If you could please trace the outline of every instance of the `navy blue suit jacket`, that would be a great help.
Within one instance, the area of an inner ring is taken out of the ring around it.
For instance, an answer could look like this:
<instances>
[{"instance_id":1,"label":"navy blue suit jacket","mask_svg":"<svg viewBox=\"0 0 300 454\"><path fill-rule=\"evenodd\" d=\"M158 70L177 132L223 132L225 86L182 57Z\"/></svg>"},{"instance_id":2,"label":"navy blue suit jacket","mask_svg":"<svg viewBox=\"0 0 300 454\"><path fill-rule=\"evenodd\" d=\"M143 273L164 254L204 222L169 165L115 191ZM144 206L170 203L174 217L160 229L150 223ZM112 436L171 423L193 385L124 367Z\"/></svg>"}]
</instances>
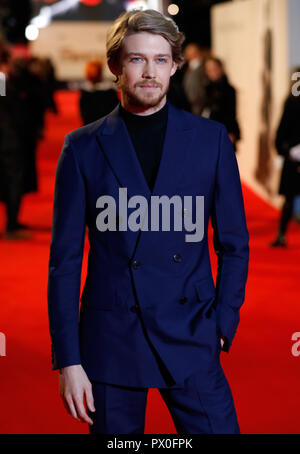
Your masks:
<instances>
[{"instance_id":1,"label":"navy blue suit jacket","mask_svg":"<svg viewBox=\"0 0 300 454\"><path fill-rule=\"evenodd\" d=\"M120 385L150 387L165 387L154 354L158 354L177 384L196 370L209 370L220 355L220 335L226 336L227 340L224 350L229 351L239 323L239 310L244 300L249 258L248 235L239 173L234 150L224 125L178 109L169 102L167 127L160 165L153 192L150 192L124 122L118 112L118 107L107 116L67 134L57 166L48 283L48 304L49 322L52 345L52 368L56 369L81 363L90 379ZM198 242L185 241L186 230L154 231L111 230L99 231L95 222L100 210L95 206L100 195L110 195L118 202L119 187L127 187L127 196L142 195L150 202L150 195L193 196L192 208L195 209L195 196L204 196L204 238ZM210 216L214 232L214 245L218 258L216 286L213 280L209 255L207 232ZM81 269L86 226L90 244L87 275L83 291L80 296Z\"/></svg>"}]
</instances>

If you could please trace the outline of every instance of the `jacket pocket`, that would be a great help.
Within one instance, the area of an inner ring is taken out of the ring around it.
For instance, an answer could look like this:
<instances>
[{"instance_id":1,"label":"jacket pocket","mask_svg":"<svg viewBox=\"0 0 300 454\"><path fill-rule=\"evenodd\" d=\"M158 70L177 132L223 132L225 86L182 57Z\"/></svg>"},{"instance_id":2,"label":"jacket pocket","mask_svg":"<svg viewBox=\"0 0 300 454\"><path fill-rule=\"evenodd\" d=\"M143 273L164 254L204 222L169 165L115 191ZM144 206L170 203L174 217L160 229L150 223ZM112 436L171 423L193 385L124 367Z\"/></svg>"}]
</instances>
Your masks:
<instances>
[{"instance_id":1,"label":"jacket pocket","mask_svg":"<svg viewBox=\"0 0 300 454\"><path fill-rule=\"evenodd\" d=\"M203 316L207 318L212 319L216 322L217 318L216 311L216 306L215 302L216 294L216 289L212 278L213 277L209 276L195 282L196 291L197 295L197 300L199 304L203 305Z\"/></svg>"},{"instance_id":2,"label":"jacket pocket","mask_svg":"<svg viewBox=\"0 0 300 454\"><path fill-rule=\"evenodd\" d=\"M203 307L203 312L205 316L209 318L211 317L216 317L216 310L215 303L216 291L214 283L212 278L213 277L209 276L195 282L195 286L196 290L197 300Z\"/></svg>"}]
</instances>

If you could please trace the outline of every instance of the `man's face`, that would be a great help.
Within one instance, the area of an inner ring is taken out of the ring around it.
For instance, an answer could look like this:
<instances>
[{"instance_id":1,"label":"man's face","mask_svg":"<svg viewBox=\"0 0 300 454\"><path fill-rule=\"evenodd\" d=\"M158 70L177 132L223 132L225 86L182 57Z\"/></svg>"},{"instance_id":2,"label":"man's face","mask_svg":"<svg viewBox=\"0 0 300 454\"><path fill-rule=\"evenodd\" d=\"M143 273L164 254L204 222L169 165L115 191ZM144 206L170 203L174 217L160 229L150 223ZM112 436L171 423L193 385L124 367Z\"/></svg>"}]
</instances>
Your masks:
<instances>
[{"instance_id":1,"label":"man's face","mask_svg":"<svg viewBox=\"0 0 300 454\"><path fill-rule=\"evenodd\" d=\"M187 45L184 51L184 57L187 62L191 61L195 59L202 59L203 57L201 50L197 46L192 43Z\"/></svg>"},{"instance_id":2,"label":"man's face","mask_svg":"<svg viewBox=\"0 0 300 454\"><path fill-rule=\"evenodd\" d=\"M174 74L177 68L177 64L173 61L172 56L171 47L167 40L162 36L144 32L142 32L127 36L124 40L120 56L120 64L117 72L113 72L120 77L118 85L122 93L122 103L125 107L138 111L146 113L157 110L164 105L167 91L169 86L170 76Z\"/></svg>"},{"instance_id":3,"label":"man's face","mask_svg":"<svg viewBox=\"0 0 300 454\"><path fill-rule=\"evenodd\" d=\"M205 72L207 76L209 79L210 80L214 82L219 80L222 76L223 75L223 71L221 67L216 62L212 60L208 60L205 64Z\"/></svg>"}]
</instances>

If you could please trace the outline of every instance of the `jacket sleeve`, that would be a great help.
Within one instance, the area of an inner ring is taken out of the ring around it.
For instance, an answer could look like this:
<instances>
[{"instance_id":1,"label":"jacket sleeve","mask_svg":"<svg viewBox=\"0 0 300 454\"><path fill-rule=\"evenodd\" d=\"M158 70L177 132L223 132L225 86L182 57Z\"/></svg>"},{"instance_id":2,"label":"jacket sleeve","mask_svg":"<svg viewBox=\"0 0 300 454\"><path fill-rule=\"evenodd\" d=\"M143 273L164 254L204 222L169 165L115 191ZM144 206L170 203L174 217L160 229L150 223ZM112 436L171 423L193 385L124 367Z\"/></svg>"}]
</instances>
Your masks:
<instances>
[{"instance_id":1,"label":"jacket sleeve","mask_svg":"<svg viewBox=\"0 0 300 454\"><path fill-rule=\"evenodd\" d=\"M246 283L248 272L249 250L249 236L246 223L242 191L237 161L233 147L224 126L222 126L220 135L219 148L219 154L217 166L215 187L211 217L211 221L213 229L213 238L214 248L218 258L216 285L216 298L217 326L220 334L226 337L226 341L223 347L224 351L229 352L239 321L239 310L244 301Z\"/></svg>"},{"instance_id":2,"label":"jacket sleeve","mask_svg":"<svg viewBox=\"0 0 300 454\"><path fill-rule=\"evenodd\" d=\"M86 215L85 187L83 178L67 134L58 162L56 173L53 211L52 230L50 249L47 292L48 303L49 328L51 337L52 363L53 370L81 363L79 344L79 308L80 292L81 270L84 246Z\"/></svg>"}]
</instances>

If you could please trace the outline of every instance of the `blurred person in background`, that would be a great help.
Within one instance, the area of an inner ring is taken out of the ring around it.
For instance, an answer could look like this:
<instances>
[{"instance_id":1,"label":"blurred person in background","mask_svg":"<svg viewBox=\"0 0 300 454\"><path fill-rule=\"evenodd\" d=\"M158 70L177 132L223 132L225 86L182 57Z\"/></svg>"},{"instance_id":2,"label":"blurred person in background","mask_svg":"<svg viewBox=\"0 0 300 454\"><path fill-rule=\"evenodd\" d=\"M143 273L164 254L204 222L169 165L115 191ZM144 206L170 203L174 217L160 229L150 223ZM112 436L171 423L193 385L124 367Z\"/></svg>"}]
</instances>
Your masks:
<instances>
[{"instance_id":1,"label":"blurred person in background","mask_svg":"<svg viewBox=\"0 0 300 454\"><path fill-rule=\"evenodd\" d=\"M204 70L207 78L207 82L205 88L205 98L201 108L201 115L205 117L222 123L226 128L235 150L237 141L240 140L240 130L236 116L236 90L229 82L226 74L225 73L223 64L220 59L213 57L208 57L205 61L204 66Z\"/></svg>"},{"instance_id":2,"label":"blurred person in background","mask_svg":"<svg viewBox=\"0 0 300 454\"><path fill-rule=\"evenodd\" d=\"M58 109L54 96L56 90L57 90L58 86L58 82L56 78L55 69L55 68L50 58L46 58L43 60L44 66L45 89L46 91L46 105L49 110L56 114L58 114Z\"/></svg>"},{"instance_id":3,"label":"blurred person in background","mask_svg":"<svg viewBox=\"0 0 300 454\"><path fill-rule=\"evenodd\" d=\"M28 95L31 99L31 115L33 120L32 125L32 135L33 140L37 141L37 139L44 137L45 121L45 112L49 106L47 72L44 60L37 57L31 57L26 64L26 73L24 73L24 78L26 78L27 89Z\"/></svg>"},{"instance_id":4,"label":"blurred person in background","mask_svg":"<svg viewBox=\"0 0 300 454\"><path fill-rule=\"evenodd\" d=\"M186 64L185 64L183 80L183 87L188 100L190 104L190 108L191 112L195 114L200 115L201 111L201 107L204 100L205 91L204 93L206 79L203 62L206 54L206 52L199 44L195 43L188 43L184 50L184 57Z\"/></svg>"},{"instance_id":5,"label":"blurred person in background","mask_svg":"<svg viewBox=\"0 0 300 454\"><path fill-rule=\"evenodd\" d=\"M43 138L45 107L45 96L38 70L40 63L34 58L27 60L23 58L18 58L13 61L11 74L20 100L19 110L16 114L18 118L18 132L19 139L22 145L23 163L23 194L37 192L38 188L38 183L36 161L36 152L39 139Z\"/></svg>"},{"instance_id":6,"label":"blurred person in background","mask_svg":"<svg viewBox=\"0 0 300 454\"><path fill-rule=\"evenodd\" d=\"M23 192L24 170L24 159L22 137L22 115L24 100L22 94L19 90L18 79L14 70L14 66L9 51L2 46L0 54L0 71L6 76L6 96L2 96L0 100L0 199L5 205L7 218L5 232L3 238L7 240L24 239L31 237L28 233L22 231L26 226L20 224L18 220Z\"/></svg>"},{"instance_id":7,"label":"blurred person in background","mask_svg":"<svg viewBox=\"0 0 300 454\"><path fill-rule=\"evenodd\" d=\"M116 107L119 102L118 96L113 84L109 81L103 81L103 66L101 61L90 61L86 63L85 74L86 81L80 91L80 98L79 102L80 108L80 112L84 126L85 125L92 122L108 114Z\"/></svg>"},{"instance_id":8,"label":"blurred person in background","mask_svg":"<svg viewBox=\"0 0 300 454\"><path fill-rule=\"evenodd\" d=\"M7 50L1 50L1 70L6 76L6 96L1 97L0 114L0 198L6 204L7 222L4 239L22 239L31 236L26 232L21 232L29 226L20 223L18 219L22 198L24 194L38 191L38 183L36 161L36 153L38 142L44 135L44 121L46 110L54 107L49 100L49 91L47 67L42 59L34 57L29 59L23 58L12 58Z\"/></svg>"},{"instance_id":9,"label":"blurred person in background","mask_svg":"<svg viewBox=\"0 0 300 454\"><path fill-rule=\"evenodd\" d=\"M170 102L178 108L186 111L191 112L191 106L188 99L185 91L183 86L183 82L184 72L182 68L178 68L176 72L170 79L169 89L168 90L167 97Z\"/></svg>"},{"instance_id":10,"label":"blurred person in background","mask_svg":"<svg viewBox=\"0 0 300 454\"><path fill-rule=\"evenodd\" d=\"M45 133L45 116L48 109L57 114L57 109L53 97L55 81L50 73L55 69L50 67L46 60L36 57L32 57L28 60L20 58L14 60L13 70L20 95L23 100L22 108L19 114L22 123L20 131L21 138L24 157L24 168L23 193L37 192L38 188L38 181L36 157L38 144L44 137Z\"/></svg>"},{"instance_id":11,"label":"blurred person in background","mask_svg":"<svg viewBox=\"0 0 300 454\"><path fill-rule=\"evenodd\" d=\"M276 239L269 245L272 247L286 247L286 231L293 214L294 204L295 197L300 194L300 95L296 96L290 91L288 96L285 101L283 111L276 134L275 144L278 154L284 157L284 161L281 176L278 194L284 195L285 199L280 216L278 230ZM296 72L300 72L300 68L296 68Z\"/></svg>"}]
</instances>

